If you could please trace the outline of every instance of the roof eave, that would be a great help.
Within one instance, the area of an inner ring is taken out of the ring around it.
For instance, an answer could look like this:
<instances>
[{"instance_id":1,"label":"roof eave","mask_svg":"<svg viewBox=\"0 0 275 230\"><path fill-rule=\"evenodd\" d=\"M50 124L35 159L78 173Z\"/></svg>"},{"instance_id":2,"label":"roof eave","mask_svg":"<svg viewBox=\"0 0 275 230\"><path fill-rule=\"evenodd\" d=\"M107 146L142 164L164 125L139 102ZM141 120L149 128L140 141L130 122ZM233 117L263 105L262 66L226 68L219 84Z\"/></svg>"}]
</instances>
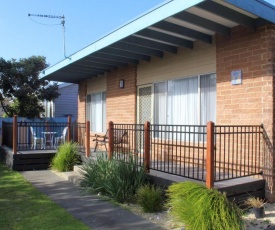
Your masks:
<instances>
[{"instance_id":1,"label":"roof eave","mask_svg":"<svg viewBox=\"0 0 275 230\"><path fill-rule=\"evenodd\" d=\"M255 15L272 23L275 23L275 16L274 12L275 8L270 4L266 2L261 0L257 0L251 1L247 5L247 1L241 0L224 0L224 1L237 7L241 9L251 13Z\"/></svg>"},{"instance_id":2,"label":"roof eave","mask_svg":"<svg viewBox=\"0 0 275 230\"><path fill-rule=\"evenodd\" d=\"M40 75L41 78L47 77L49 75L60 69L93 53L114 43L135 33L156 23L166 18L171 16L202 2L206 0L191 0L187 1L177 0L173 0L162 5L148 13L140 17L118 29L109 34L97 41L83 49L60 62L44 70Z\"/></svg>"}]
</instances>

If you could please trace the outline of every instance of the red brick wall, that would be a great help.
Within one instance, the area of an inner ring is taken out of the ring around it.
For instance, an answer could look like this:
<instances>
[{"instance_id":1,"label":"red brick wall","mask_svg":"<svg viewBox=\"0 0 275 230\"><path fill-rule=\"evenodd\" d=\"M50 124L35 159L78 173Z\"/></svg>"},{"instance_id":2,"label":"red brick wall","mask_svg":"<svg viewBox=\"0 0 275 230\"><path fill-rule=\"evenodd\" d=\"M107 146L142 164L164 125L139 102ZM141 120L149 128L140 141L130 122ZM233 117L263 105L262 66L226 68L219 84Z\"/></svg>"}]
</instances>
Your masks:
<instances>
[{"instance_id":1,"label":"red brick wall","mask_svg":"<svg viewBox=\"0 0 275 230\"><path fill-rule=\"evenodd\" d=\"M87 86L86 81L83 81L79 83L78 94L78 122L81 123L85 123L86 121L86 98Z\"/></svg>"},{"instance_id":2,"label":"red brick wall","mask_svg":"<svg viewBox=\"0 0 275 230\"><path fill-rule=\"evenodd\" d=\"M232 29L231 37L225 37L220 35L216 35L217 69L217 124L242 125L246 124L251 125L258 125L263 124L272 143L274 143L274 100L273 101L274 93L274 73L275 35L275 26L268 25L258 28L254 31L244 27L238 26ZM230 75L232 70L242 70L243 81L241 85L231 85L230 80ZM273 174L268 177L268 187L267 197L271 200L275 201L275 192L268 193L273 190L273 185L275 181Z\"/></svg>"},{"instance_id":3,"label":"red brick wall","mask_svg":"<svg viewBox=\"0 0 275 230\"><path fill-rule=\"evenodd\" d=\"M273 81L273 63L274 43L272 40L275 36L275 27L269 26L262 27L254 31L244 27L239 26L232 29L232 33L231 37L226 38L220 35L216 35L217 53L217 124L250 124L260 125L262 122L269 132L271 138L273 134ZM243 82L241 85L230 85L230 74L232 70L242 70Z\"/></svg>"},{"instance_id":4,"label":"red brick wall","mask_svg":"<svg viewBox=\"0 0 275 230\"><path fill-rule=\"evenodd\" d=\"M106 122L112 121L115 123L133 124L136 123L136 93L137 95L136 88L136 67L132 66L121 68L122 69L115 70L107 74L107 83L106 106ZM125 83L125 87L122 89L119 88L119 80L124 78ZM108 128L108 123L107 126Z\"/></svg>"}]
</instances>

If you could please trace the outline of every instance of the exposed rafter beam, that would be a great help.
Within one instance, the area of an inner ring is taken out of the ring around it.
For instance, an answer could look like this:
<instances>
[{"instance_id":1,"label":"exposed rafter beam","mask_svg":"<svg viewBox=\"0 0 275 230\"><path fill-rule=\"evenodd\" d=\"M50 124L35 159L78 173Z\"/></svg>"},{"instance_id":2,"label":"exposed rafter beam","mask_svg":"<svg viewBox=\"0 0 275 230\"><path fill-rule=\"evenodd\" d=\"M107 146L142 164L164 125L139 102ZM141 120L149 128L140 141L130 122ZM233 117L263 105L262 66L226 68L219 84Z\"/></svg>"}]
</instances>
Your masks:
<instances>
[{"instance_id":1,"label":"exposed rafter beam","mask_svg":"<svg viewBox=\"0 0 275 230\"><path fill-rule=\"evenodd\" d=\"M101 68L96 65L79 64L78 64L73 65L78 69L81 70L96 71L94 70L99 71L109 72L111 69L105 68Z\"/></svg>"},{"instance_id":2,"label":"exposed rafter beam","mask_svg":"<svg viewBox=\"0 0 275 230\"><path fill-rule=\"evenodd\" d=\"M90 55L84 58L86 59L83 60L91 62L90 61L103 64L110 65L118 67L126 67L128 64L127 63L115 61L107 59L101 55L92 54L94 55Z\"/></svg>"},{"instance_id":3,"label":"exposed rafter beam","mask_svg":"<svg viewBox=\"0 0 275 230\"><path fill-rule=\"evenodd\" d=\"M66 82L71 83L76 83L80 80L83 80L89 77L90 77L94 76L92 75L87 76L86 74L77 74L66 71L63 71L53 76L51 75L50 74L48 80L53 80L54 77L54 81Z\"/></svg>"},{"instance_id":4,"label":"exposed rafter beam","mask_svg":"<svg viewBox=\"0 0 275 230\"><path fill-rule=\"evenodd\" d=\"M116 43L108 47L121 50L123 50L136 53L150 56L154 56L162 58L163 56L163 52L156 50L139 46L138 45L130 44L119 42Z\"/></svg>"},{"instance_id":5,"label":"exposed rafter beam","mask_svg":"<svg viewBox=\"0 0 275 230\"><path fill-rule=\"evenodd\" d=\"M205 18L203 18L194 14L187 12L183 11L185 12L182 12L172 16L174 18L185 21L189 23L193 24L202 28L204 28L217 33L220 34L224 35L228 37L230 36L231 30L230 28L220 24L212 21Z\"/></svg>"},{"instance_id":6,"label":"exposed rafter beam","mask_svg":"<svg viewBox=\"0 0 275 230\"><path fill-rule=\"evenodd\" d=\"M226 19L234 22L248 27L252 29L254 29L256 28L254 19L250 17L240 13L234 10L217 3L210 1L205 1L195 6L197 7L212 13L218 16L222 17Z\"/></svg>"},{"instance_id":7,"label":"exposed rafter beam","mask_svg":"<svg viewBox=\"0 0 275 230\"><path fill-rule=\"evenodd\" d=\"M124 43L135 44L144 47L150 48L162 51L164 51L172 53L177 53L177 47L175 46L170 45L161 43L159 42L149 40L144 38L134 36L130 36L126 38L120 41Z\"/></svg>"},{"instance_id":8,"label":"exposed rafter beam","mask_svg":"<svg viewBox=\"0 0 275 230\"><path fill-rule=\"evenodd\" d=\"M96 62L88 60L85 58L86 59L82 59L80 63L80 61L76 62L76 65L91 67L91 68L94 67L102 69L107 69L107 70L109 69L110 70L118 68L116 67L118 66L105 64L98 62Z\"/></svg>"},{"instance_id":9,"label":"exposed rafter beam","mask_svg":"<svg viewBox=\"0 0 275 230\"><path fill-rule=\"evenodd\" d=\"M207 43L212 43L212 36L209 35L198 31L181 26L165 21L160 21L162 22L157 23L152 26L153 27L171 32L188 37L206 42Z\"/></svg>"},{"instance_id":10,"label":"exposed rafter beam","mask_svg":"<svg viewBox=\"0 0 275 230\"><path fill-rule=\"evenodd\" d=\"M273 6L266 2L261 0L253 1L249 1L249 5L247 2L248 1L240 0L223 0L226 2L236 6L237 7L256 15L262 18L262 22L264 20L266 20L270 22L275 23L275 17L274 10L274 6ZM259 19L255 19L257 20L257 24Z\"/></svg>"},{"instance_id":11,"label":"exposed rafter beam","mask_svg":"<svg viewBox=\"0 0 275 230\"><path fill-rule=\"evenodd\" d=\"M69 72L77 74L92 75L104 74L104 71L100 70L88 70L82 69L82 70L78 68L73 66L74 67L68 67L67 66L66 71Z\"/></svg>"},{"instance_id":12,"label":"exposed rafter beam","mask_svg":"<svg viewBox=\"0 0 275 230\"><path fill-rule=\"evenodd\" d=\"M148 29L145 29L141 31L135 34L137 34L146 37L159 40L160 41L166 42L172 44L179 46L182 46L188 48L193 48L193 42L185 39L174 36L160 32Z\"/></svg>"},{"instance_id":13,"label":"exposed rafter beam","mask_svg":"<svg viewBox=\"0 0 275 230\"><path fill-rule=\"evenodd\" d=\"M150 56L146 55L143 55L122 50L115 49L111 48L107 47L109 48L105 48L99 51L102 53L105 53L110 54L121 57L129 58L130 59L137 60L137 61L139 60L150 61Z\"/></svg>"},{"instance_id":14,"label":"exposed rafter beam","mask_svg":"<svg viewBox=\"0 0 275 230\"><path fill-rule=\"evenodd\" d=\"M109 60L120 62L127 64L138 64L139 62L137 60L123 57L111 54L104 52L105 53L101 52L98 52L93 54L94 57L97 57Z\"/></svg>"}]
</instances>

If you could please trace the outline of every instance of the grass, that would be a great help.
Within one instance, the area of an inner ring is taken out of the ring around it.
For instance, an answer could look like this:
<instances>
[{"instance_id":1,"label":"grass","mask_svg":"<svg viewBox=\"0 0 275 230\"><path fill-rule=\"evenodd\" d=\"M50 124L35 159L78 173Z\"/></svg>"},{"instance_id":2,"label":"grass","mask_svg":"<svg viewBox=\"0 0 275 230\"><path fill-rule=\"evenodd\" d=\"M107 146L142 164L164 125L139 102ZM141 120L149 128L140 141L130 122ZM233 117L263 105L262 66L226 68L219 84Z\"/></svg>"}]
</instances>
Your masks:
<instances>
[{"instance_id":1,"label":"grass","mask_svg":"<svg viewBox=\"0 0 275 230\"><path fill-rule=\"evenodd\" d=\"M78 153L78 147L76 143L66 142L64 144L60 145L57 151L57 153L52 160L51 164L51 168L56 170L60 172L64 172L73 171L73 167L78 164L81 163L81 158L79 154Z\"/></svg>"},{"instance_id":2,"label":"grass","mask_svg":"<svg viewBox=\"0 0 275 230\"><path fill-rule=\"evenodd\" d=\"M109 160L106 154L102 154L98 156L96 160L91 158L85 162L82 166L82 170L83 180L81 181L81 185L85 193L90 193L95 194L99 193L103 195L108 196L116 201L121 203L130 201L134 196L138 188L142 185L146 184L148 179L147 175L144 168L138 166L133 157L129 157L127 163L122 160Z\"/></svg>"},{"instance_id":3,"label":"grass","mask_svg":"<svg viewBox=\"0 0 275 230\"><path fill-rule=\"evenodd\" d=\"M182 182L180 183L175 183L169 186L167 194L168 198L168 205L171 209L171 214L177 218L185 224L185 229L188 230L198 229L217 230L245 230L243 219L242 221L242 211L237 207L235 203L228 201L225 194L220 192L215 189L207 189L204 185L192 182Z\"/></svg>"},{"instance_id":4,"label":"grass","mask_svg":"<svg viewBox=\"0 0 275 230\"><path fill-rule=\"evenodd\" d=\"M164 192L161 187L148 184L141 186L137 191L137 202L142 208L144 212L150 212L150 213L162 211L163 208L164 198L163 196Z\"/></svg>"},{"instance_id":5,"label":"grass","mask_svg":"<svg viewBox=\"0 0 275 230\"><path fill-rule=\"evenodd\" d=\"M20 173L12 171L5 166L0 161L0 230L24 230L35 229L68 230L72 230L76 229L80 230L89 229L85 224L76 219L65 210L52 201L46 196L40 192L24 179Z\"/></svg>"}]
</instances>

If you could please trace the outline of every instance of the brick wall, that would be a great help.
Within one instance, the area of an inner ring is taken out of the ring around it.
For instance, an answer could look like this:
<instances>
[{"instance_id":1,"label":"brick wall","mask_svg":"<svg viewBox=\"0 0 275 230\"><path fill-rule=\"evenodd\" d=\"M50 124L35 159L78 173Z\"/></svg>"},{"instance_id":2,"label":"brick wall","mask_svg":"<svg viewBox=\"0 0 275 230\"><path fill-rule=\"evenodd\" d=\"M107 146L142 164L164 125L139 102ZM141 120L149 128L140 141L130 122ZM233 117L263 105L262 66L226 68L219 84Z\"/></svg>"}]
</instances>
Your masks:
<instances>
[{"instance_id":1,"label":"brick wall","mask_svg":"<svg viewBox=\"0 0 275 230\"><path fill-rule=\"evenodd\" d=\"M238 26L232 29L231 37L226 37L216 34L217 56L217 124L222 124L237 125L241 124L258 125L263 124L272 143L274 143L274 103L274 83L273 79L274 73L275 35L275 27L270 25L257 28L254 32L246 27ZM242 70L243 81L241 85L231 85L230 80L230 75L232 70ZM273 186L275 181L273 175L265 175L268 182L268 186L267 197L271 200L275 201L275 193Z\"/></svg>"},{"instance_id":2,"label":"brick wall","mask_svg":"<svg viewBox=\"0 0 275 230\"><path fill-rule=\"evenodd\" d=\"M136 67L132 66L121 68L122 69L115 70L107 74L107 84L106 107L106 119L107 123L112 120L115 123L133 124L136 123ZM122 79L125 81L125 87L122 89L119 88L119 80ZM107 126L108 128L108 123Z\"/></svg>"},{"instance_id":3,"label":"brick wall","mask_svg":"<svg viewBox=\"0 0 275 230\"><path fill-rule=\"evenodd\" d=\"M86 96L87 86L86 81L83 81L79 83L78 92L78 122L81 123L85 123L86 121Z\"/></svg>"}]
</instances>

